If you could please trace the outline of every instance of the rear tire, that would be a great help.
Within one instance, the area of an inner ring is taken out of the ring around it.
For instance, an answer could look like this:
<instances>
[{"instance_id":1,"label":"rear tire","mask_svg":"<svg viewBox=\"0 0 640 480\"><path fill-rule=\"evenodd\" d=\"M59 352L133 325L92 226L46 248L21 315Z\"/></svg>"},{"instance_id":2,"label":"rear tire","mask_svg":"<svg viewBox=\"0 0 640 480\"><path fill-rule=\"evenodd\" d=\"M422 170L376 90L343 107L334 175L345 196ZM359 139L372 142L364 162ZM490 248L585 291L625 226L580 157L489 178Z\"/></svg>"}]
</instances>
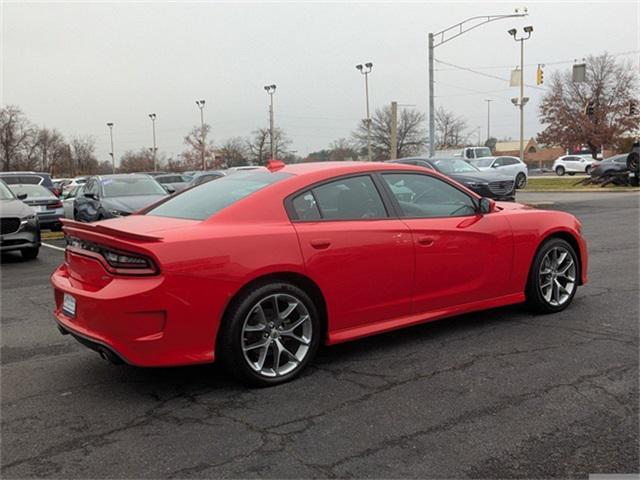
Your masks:
<instances>
[{"instance_id":1,"label":"rear tire","mask_svg":"<svg viewBox=\"0 0 640 480\"><path fill-rule=\"evenodd\" d=\"M580 275L580 267L577 255L573 247L567 242L559 238L551 238L541 245L535 256L530 271L526 291L527 302L532 309L540 313L554 313L564 310L572 301L578 286Z\"/></svg>"},{"instance_id":2,"label":"rear tire","mask_svg":"<svg viewBox=\"0 0 640 480\"><path fill-rule=\"evenodd\" d=\"M29 248L24 248L20 250L23 259L27 260L31 260L36 259L39 253L39 247L31 247Z\"/></svg>"},{"instance_id":3,"label":"rear tire","mask_svg":"<svg viewBox=\"0 0 640 480\"><path fill-rule=\"evenodd\" d=\"M565 173L565 168L563 166L560 166L556 167L555 173L559 176L563 176Z\"/></svg>"},{"instance_id":4,"label":"rear tire","mask_svg":"<svg viewBox=\"0 0 640 480\"><path fill-rule=\"evenodd\" d=\"M526 187L527 183L527 178L525 174L523 173L518 173L516 177L516 182L515 180L516 185L516 189L523 189Z\"/></svg>"},{"instance_id":5,"label":"rear tire","mask_svg":"<svg viewBox=\"0 0 640 480\"><path fill-rule=\"evenodd\" d=\"M322 337L321 321L316 307L308 294L295 285L283 282L274 282L260 285L242 294L233 301L225 315L219 333L218 350L220 359L228 371L244 383L261 387L278 385L296 378L314 358Z\"/></svg>"}]
</instances>

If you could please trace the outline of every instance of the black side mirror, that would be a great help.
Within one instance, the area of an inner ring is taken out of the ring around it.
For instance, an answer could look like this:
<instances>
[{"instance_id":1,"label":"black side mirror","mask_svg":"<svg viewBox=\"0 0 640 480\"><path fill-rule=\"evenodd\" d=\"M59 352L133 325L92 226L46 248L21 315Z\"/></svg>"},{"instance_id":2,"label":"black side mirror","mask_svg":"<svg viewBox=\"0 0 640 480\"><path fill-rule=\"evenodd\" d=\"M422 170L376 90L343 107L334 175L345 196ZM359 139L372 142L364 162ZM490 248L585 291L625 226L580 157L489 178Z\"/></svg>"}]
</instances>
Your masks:
<instances>
[{"instance_id":1,"label":"black side mirror","mask_svg":"<svg viewBox=\"0 0 640 480\"><path fill-rule=\"evenodd\" d=\"M170 194L172 194L176 192L176 190L173 186L169 185L163 185L164 189Z\"/></svg>"},{"instance_id":2,"label":"black side mirror","mask_svg":"<svg viewBox=\"0 0 640 480\"><path fill-rule=\"evenodd\" d=\"M89 198L95 200L97 200L96 195L93 193L84 193L84 197Z\"/></svg>"},{"instance_id":3,"label":"black side mirror","mask_svg":"<svg viewBox=\"0 0 640 480\"><path fill-rule=\"evenodd\" d=\"M26 193L22 193L22 194L17 195L17 198L20 200L24 200L26 199L28 195Z\"/></svg>"},{"instance_id":4,"label":"black side mirror","mask_svg":"<svg viewBox=\"0 0 640 480\"><path fill-rule=\"evenodd\" d=\"M494 211L495 209L496 202L493 200L486 197L484 197L480 199L479 204L479 210L481 214L488 214Z\"/></svg>"}]
</instances>

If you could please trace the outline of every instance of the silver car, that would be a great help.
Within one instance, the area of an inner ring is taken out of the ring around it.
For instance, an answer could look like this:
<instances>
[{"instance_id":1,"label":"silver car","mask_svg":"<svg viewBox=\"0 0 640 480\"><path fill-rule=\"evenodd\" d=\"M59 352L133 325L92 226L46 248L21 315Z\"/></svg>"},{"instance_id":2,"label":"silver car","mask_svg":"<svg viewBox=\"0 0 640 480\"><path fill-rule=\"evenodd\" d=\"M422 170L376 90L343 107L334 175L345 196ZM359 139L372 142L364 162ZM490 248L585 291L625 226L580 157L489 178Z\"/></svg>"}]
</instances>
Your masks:
<instances>
[{"instance_id":1,"label":"silver car","mask_svg":"<svg viewBox=\"0 0 640 480\"><path fill-rule=\"evenodd\" d=\"M528 179L528 169L526 164L520 161L519 157L507 156L491 156L468 161L482 171L495 170L513 178L517 189L522 189L526 187Z\"/></svg>"},{"instance_id":2,"label":"silver car","mask_svg":"<svg viewBox=\"0 0 640 480\"><path fill-rule=\"evenodd\" d=\"M41 228L49 228L52 230L61 230L61 225L60 219L64 216L62 201L48 189L42 185L28 184L14 184L8 186L16 197L29 206L32 207L37 215Z\"/></svg>"}]
</instances>

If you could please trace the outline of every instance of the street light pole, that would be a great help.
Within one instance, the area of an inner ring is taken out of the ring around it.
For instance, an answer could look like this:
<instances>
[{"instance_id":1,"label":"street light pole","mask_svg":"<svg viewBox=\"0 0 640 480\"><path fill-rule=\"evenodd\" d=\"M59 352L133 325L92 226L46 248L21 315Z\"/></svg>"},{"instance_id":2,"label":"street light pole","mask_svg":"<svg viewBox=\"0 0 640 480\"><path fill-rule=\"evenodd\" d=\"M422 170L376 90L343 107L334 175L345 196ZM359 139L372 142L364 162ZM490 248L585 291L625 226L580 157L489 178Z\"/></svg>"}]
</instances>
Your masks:
<instances>
[{"instance_id":1,"label":"street light pole","mask_svg":"<svg viewBox=\"0 0 640 480\"><path fill-rule=\"evenodd\" d=\"M434 80L434 49L439 46L469 31L488 23L498 20L517 17L523 17L528 15L526 7L521 14L517 8L514 14L502 15L491 15L471 17L459 23L438 32L428 34L428 58L429 80L429 156L435 155L435 129Z\"/></svg>"},{"instance_id":2,"label":"street light pole","mask_svg":"<svg viewBox=\"0 0 640 480\"><path fill-rule=\"evenodd\" d=\"M490 103L494 100L486 99L485 98L485 102L487 102L487 141L490 137Z\"/></svg>"},{"instance_id":3,"label":"street light pole","mask_svg":"<svg viewBox=\"0 0 640 480\"><path fill-rule=\"evenodd\" d=\"M372 62L368 62L363 65L361 64L356 65L356 67L365 78L365 85L366 107L366 116L367 134L368 156L368 161L372 160L371 133L371 124L369 104L368 74L371 72L373 66Z\"/></svg>"},{"instance_id":4,"label":"street light pole","mask_svg":"<svg viewBox=\"0 0 640 480\"><path fill-rule=\"evenodd\" d=\"M269 113L270 125L270 129L269 133L270 137L270 159L275 161L276 154L275 149L274 136L274 110L273 97L275 93L276 89L276 84L263 86L265 90L270 97Z\"/></svg>"},{"instance_id":5,"label":"street light pole","mask_svg":"<svg viewBox=\"0 0 640 480\"><path fill-rule=\"evenodd\" d=\"M148 117L152 120L153 142L152 152L153 154L153 171L156 172L157 170L157 158L156 151L157 153L156 140L156 134L155 125L156 115L155 113L151 113Z\"/></svg>"},{"instance_id":6,"label":"street light pole","mask_svg":"<svg viewBox=\"0 0 640 480\"><path fill-rule=\"evenodd\" d=\"M533 26L528 26L523 29L527 35L525 36L517 37L517 31L514 27L507 32L513 37L515 41L520 42L520 91L517 105L520 110L520 161L524 163L524 106L528 100L524 95L524 42L530 38L533 30Z\"/></svg>"},{"instance_id":7,"label":"street light pole","mask_svg":"<svg viewBox=\"0 0 640 480\"><path fill-rule=\"evenodd\" d=\"M202 167L203 171L206 170L205 149L205 138L204 121L203 112L205 104L205 100L196 100L196 104L200 110L201 122L201 155Z\"/></svg>"},{"instance_id":8,"label":"street light pole","mask_svg":"<svg viewBox=\"0 0 640 480\"><path fill-rule=\"evenodd\" d=\"M109 121L106 125L109 127L110 131L110 138L111 150L110 154L112 158L112 173L116 174L115 173L116 168L115 165L114 143L113 138L113 129L114 123Z\"/></svg>"}]
</instances>

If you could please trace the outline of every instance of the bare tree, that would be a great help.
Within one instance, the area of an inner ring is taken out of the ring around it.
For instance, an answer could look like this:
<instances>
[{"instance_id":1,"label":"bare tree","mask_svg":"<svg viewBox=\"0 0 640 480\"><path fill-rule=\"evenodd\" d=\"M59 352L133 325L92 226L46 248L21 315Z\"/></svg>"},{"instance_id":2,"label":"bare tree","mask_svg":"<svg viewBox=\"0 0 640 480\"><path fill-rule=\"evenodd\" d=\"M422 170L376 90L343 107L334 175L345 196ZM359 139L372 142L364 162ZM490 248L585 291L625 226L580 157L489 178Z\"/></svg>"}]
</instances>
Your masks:
<instances>
[{"instance_id":1,"label":"bare tree","mask_svg":"<svg viewBox=\"0 0 640 480\"><path fill-rule=\"evenodd\" d=\"M205 165L205 169L216 169L221 167L215 156L215 147L213 141L209 141L207 138L211 130L211 126L205 123L203 128L204 134L204 144L203 139L202 131L200 126L194 126L184 139L184 142L188 148L181 153L182 161L188 169L199 170L203 168L202 161L202 155L204 149Z\"/></svg>"},{"instance_id":2,"label":"bare tree","mask_svg":"<svg viewBox=\"0 0 640 480\"><path fill-rule=\"evenodd\" d=\"M137 151L131 151L131 150L124 152L120 160L120 164L118 171L123 173L144 172L153 171L154 163L153 153L147 148L143 148ZM159 165L162 162L158 162Z\"/></svg>"},{"instance_id":3,"label":"bare tree","mask_svg":"<svg viewBox=\"0 0 640 480\"><path fill-rule=\"evenodd\" d=\"M29 121L18 107L14 106L8 106L0 108L0 159L2 170L7 171L15 169L29 162L29 159L33 157L33 153L34 145L37 134L37 130Z\"/></svg>"},{"instance_id":4,"label":"bare tree","mask_svg":"<svg viewBox=\"0 0 640 480\"><path fill-rule=\"evenodd\" d=\"M268 128L261 128L253 132L253 138L248 141L248 146L250 153L250 158L253 164L258 165L264 165L269 160L270 154L270 133ZM275 156L278 158L287 157L288 149L292 142L286 135L282 129L276 128L274 131Z\"/></svg>"},{"instance_id":5,"label":"bare tree","mask_svg":"<svg viewBox=\"0 0 640 480\"><path fill-rule=\"evenodd\" d=\"M356 148L351 142L344 138L340 138L330 144L329 148L330 152L329 160L334 161L357 160L358 156Z\"/></svg>"},{"instance_id":6,"label":"bare tree","mask_svg":"<svg viewBox=\"0 0 640 480\"><path fill-rule=\"evenodd\" d=\"M466 120L452 112L447 110L440 106L435 112L436 134L436 148L441 149L453 148L463 146L468 139L468 134L465 132L467 128Z\"/></svg>"},{"instance_id":7,"label":"bare tree","mask_svg":"<svg viewBox=\"0 0 640 480\"><path fill-rule=\"evenodd\" d=\"M421 112L411 109L402 109L399 115L397 129L397 157L404 157L418 154L425 144L426 134L423 125L426 117ZM376 110L372 118L371 129L371 142L375 160L381 160L390 158L391 144L391 110L390 105ZM363 151L367 149L367 130L366 121L362 120L357 129L352 135L357 148Z\"/></svg>"},{"instance_id":8,"label":"bare tree","mask_svg":"<svg viewBox=\"0 0 640 480\"><path fill-rule=\"evenodd\" d=\"M219 151L223 163L228 167L242 166L248 164L248 158L249 154L246 140L241 137L234 137L226 140L223 144Z\"/></svg>"},{"instance_id":9,"label":"bare tree","mask_svg":"<svg viewBox=\"0 0 640 480\"><path fill-rule=\"evenodd\" d=\"M93 174L97 173L98 167L98 162L95 156L95 139L90 136L77 136L72 138L70 145L71 175L86 174Z\"/></svg>"},{"instance_id":10,"label":"bare tree","mask_svg":"<svg viewBox=\"0 0 640 480\"><path fill-rule=\"evenodd\" d=\"M623 134L637 129L640 122L640 110L633 115L630 112L630 104L638 99L638 80L637 69L626 62L618 61L611 54L605 53L599 56L590 56L587 60L586 82L576 83L572 81L571 71L556 73L551 79L549 91L543 97L539 110L540 121L547 126L538 136L538 142L566 147L587 145L595 158L598 148L603 145L617 144ZM591 101L593 111L589 112L587 107Z\"/></svg>"},{"instance_id":11,"label":"bare tree","mask_svg":"<svg viewBox=\"0 0 640 480\"><path fill-rule=\"evenodd\" d=\"M63 167L64 160L68 157L68 147L61 133L54 129L52 130L44 128L38 131L35 143L35 155L39 170L49 172L53 174L58 171Z\"/></svg>"}]
</instances>

